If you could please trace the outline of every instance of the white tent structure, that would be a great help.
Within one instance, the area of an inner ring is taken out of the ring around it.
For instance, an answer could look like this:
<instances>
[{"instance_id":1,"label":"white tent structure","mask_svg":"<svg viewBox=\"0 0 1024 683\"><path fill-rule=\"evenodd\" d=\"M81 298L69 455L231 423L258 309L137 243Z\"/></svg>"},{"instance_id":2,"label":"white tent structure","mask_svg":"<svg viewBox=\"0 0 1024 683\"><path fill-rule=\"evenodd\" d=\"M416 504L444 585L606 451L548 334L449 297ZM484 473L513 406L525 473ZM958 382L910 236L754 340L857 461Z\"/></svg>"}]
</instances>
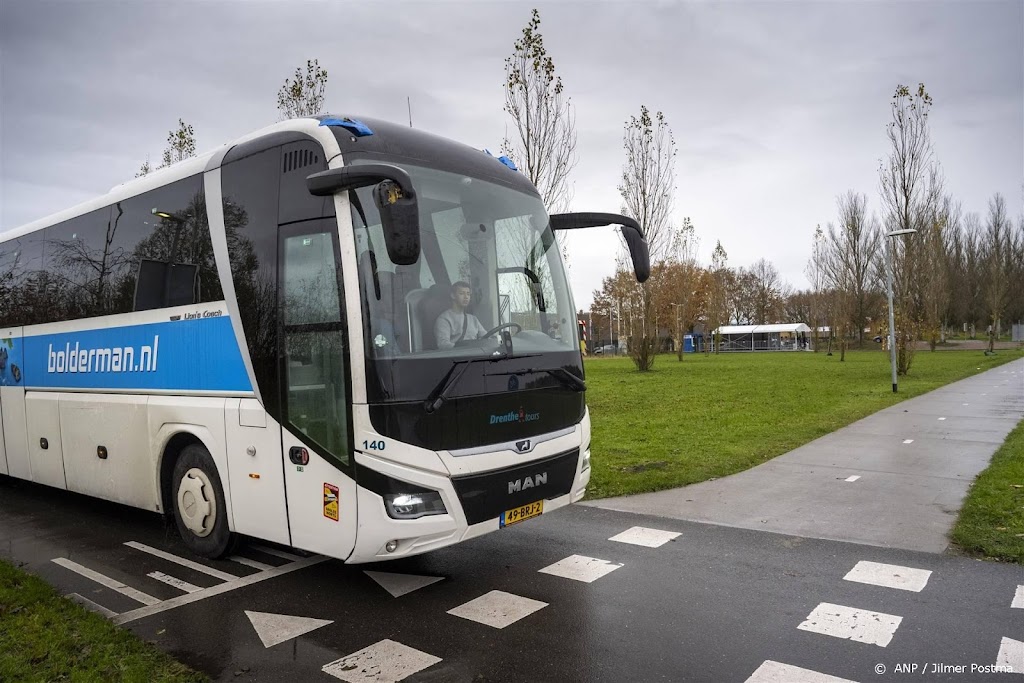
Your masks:
<instances>
[{"instance_id":1,"label":"white tent structure","mask_svg":"<svg viewBox=\"0 0 1024 683\"><path fill-rule=\"evenodd\" d=\"M752 325L723 326L714 331L715 340L721 352L742 351L787 351L810 350L810 341L808 335L812 329L803 323L788 323L786 324Z\"/></svg>"}]
</instances>

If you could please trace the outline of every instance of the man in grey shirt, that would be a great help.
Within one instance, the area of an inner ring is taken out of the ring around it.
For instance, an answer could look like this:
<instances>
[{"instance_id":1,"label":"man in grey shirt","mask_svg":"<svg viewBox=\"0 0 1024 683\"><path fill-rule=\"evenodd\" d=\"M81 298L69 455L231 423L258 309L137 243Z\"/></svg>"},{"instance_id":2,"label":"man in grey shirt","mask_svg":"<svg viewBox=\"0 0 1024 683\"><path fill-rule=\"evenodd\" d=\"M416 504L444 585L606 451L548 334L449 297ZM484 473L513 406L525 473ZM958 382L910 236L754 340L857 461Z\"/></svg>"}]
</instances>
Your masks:
<instances>
[{"instance_id":1,"label":"man in grey shirt","mask_svg":"<svg viewBox=\"0 0 1024 683\"><path fill-rule=\"evenodd\" d=\"M468 283L461 281L453 283L451 289L452 307L444 311L436 320L434 332L438 349L451 349L460 341L478 339L485 336L487 331L480 322L476 316L466 311L471 299L471 289Z\"/></svg>"}]
</instances>

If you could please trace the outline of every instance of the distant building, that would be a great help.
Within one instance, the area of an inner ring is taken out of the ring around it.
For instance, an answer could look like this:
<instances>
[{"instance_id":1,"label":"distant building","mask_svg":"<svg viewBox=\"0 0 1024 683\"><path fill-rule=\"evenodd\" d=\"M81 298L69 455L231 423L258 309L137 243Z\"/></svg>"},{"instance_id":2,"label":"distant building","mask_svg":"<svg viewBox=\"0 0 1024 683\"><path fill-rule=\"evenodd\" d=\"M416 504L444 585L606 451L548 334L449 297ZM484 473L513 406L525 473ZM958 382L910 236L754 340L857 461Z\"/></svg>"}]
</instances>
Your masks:
<instances>
[{"instance_id":1,"label":"distant building","mask_svg":"<svg viewBox=\"0 0 1024 683\"><path fill-rule=\"evenodd\" d=\"M811 328L803 323L790 323L786 324L750 325L720 326L714 333L714 340L720 352L743 351L792 351L811 350L810 336Z\"/></svg>"}]
</instances>

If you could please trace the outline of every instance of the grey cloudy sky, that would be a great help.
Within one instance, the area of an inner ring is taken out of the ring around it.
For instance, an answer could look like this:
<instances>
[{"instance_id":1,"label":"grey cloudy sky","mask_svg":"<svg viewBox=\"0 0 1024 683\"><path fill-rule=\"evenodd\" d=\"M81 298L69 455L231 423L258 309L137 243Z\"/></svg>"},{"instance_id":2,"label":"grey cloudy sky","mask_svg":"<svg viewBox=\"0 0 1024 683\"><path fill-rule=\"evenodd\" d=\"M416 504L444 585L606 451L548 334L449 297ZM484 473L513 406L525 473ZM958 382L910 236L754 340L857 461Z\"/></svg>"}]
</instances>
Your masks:
<instances>
[{"instance_id":1,"label":"grey cloudy sky","mask_svg":"<svg viewBox=\"0 0 1024 683\"><path fill-rule=\"evenodd\" d=\"M168 132L181 117L194 126L200 153L277 120L276 91L304 60L316 57L329 72L327 110L407 121L406 96L411 98L415 126L476 146L497 151L507 124L502 108L503 62L534 6L540 7L544 40L577 110L579 163L573 175L574 210L619 211L623 123L643 105L665 113L678 141L676 222L689 215L696 226L704 263L720 239L734 267L769 258L789 283L802 288L814 225L835 219L835 196L851 188L868 194L870 210L879 211L877 167L887 153L885 129L895 85L925 83L935 102L930 123L949 191L969 210L983 213L993 192L1004 194L1013 217L1024 211L1024 4L1019 0L967 2L734 2L722 4L659 2L361 2L140 2L0 0L0 232L96 196L134 175L147 155L157 164ZM578 307L589 307L593 291L613 270L618 240L610 231L572 239L571 277Z\"/></svg>"}]
</instances>

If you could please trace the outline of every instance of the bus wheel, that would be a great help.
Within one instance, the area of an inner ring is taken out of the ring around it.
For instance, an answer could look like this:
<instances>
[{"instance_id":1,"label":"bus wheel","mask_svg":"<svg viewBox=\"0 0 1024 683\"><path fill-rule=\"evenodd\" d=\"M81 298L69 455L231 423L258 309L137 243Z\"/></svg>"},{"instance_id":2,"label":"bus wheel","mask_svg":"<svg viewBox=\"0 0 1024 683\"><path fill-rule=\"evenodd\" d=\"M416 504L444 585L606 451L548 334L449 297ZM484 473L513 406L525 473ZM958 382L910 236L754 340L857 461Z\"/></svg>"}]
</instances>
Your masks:
<instances>
[{"instance_id":1,"label":"bus wheel","mask_svg":"<svg viewBox=\"0 0 1024 683\"><path fill-rule=\"evenodd\" d=\"M172 487L174 498L174 516L178 531L187 546L198 555L213 559L220 557L228 552L232 539L227 520L226 507L221 484L215 465L208 451L201 445L191 444L182 451L174 467Z\"/></svg>"}]
</instances>

